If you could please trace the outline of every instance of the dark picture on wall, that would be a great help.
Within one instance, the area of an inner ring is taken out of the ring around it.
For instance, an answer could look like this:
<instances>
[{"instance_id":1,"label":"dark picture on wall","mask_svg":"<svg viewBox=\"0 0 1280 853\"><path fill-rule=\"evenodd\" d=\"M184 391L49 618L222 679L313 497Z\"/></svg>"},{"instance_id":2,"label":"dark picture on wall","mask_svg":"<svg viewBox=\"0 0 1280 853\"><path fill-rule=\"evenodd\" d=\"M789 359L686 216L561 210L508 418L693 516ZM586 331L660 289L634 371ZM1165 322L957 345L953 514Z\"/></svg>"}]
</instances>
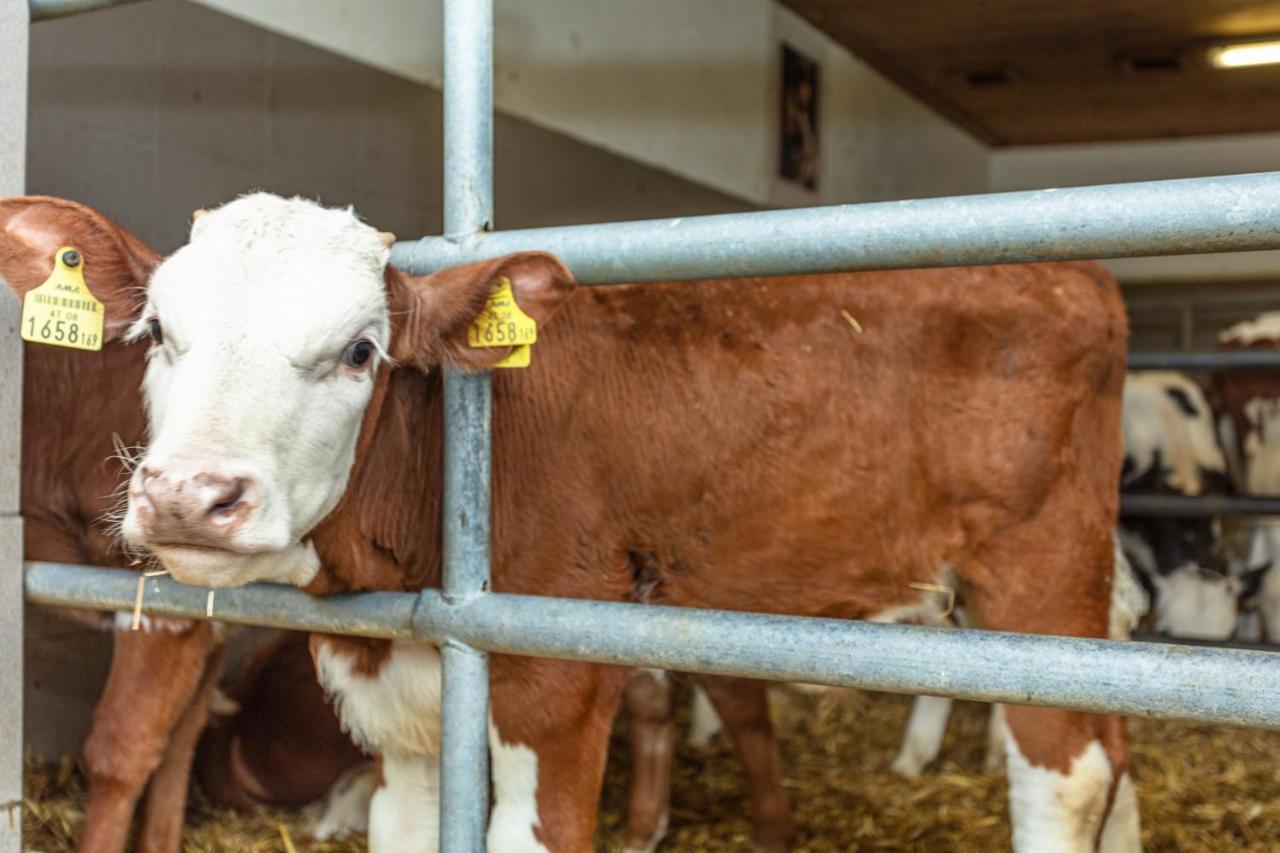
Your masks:
<instances>
[{"instance_id":1,"label":"dark picture on wall","mask_svg":"<svg viewBox=\"0 0 1280 853\"><path fill-rule=\"evenodd\" d=\"M780 176L811 190L817 189L819 165L818 134L818 118L819 68L816 62L788 45L782 44L782 59Z\"/></svg>"}]
</instances>

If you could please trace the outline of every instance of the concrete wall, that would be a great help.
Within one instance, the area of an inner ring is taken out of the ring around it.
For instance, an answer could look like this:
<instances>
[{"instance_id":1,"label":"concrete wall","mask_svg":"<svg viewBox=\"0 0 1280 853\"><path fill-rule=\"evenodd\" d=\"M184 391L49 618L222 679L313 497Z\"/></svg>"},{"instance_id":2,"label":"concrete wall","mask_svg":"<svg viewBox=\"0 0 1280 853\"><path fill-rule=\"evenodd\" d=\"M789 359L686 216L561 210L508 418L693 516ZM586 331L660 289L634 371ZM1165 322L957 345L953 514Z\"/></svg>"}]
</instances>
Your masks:
<instances>
[{"instance_id":1,"label":"concrete wall","mask_svg":"<svg viewBox=\"0 0 1280 853\"><path fill-rule=\"evenodd\" d=\"M404 237L438 232L441 226L441 102L437 91L261 29L192 3L156 1L36 25L32 28L29 190L71 196L104 209L164 252L184 241L190 212L255 187L317 197L330 204L353 204L367 220ZM496 124L497 217L504 227L749 209L751 205L505 115Z\"/></svg>"},{"instance_id":2,"label":"concrete wall","mask_svg":"<svg viewBox=\"0 0 1280 853\"><path fill-rule=\"evenodd\" d=\"M981 191L987 186L984 147L889 83L838 45L771 0L645 0L641 2L600 2L596 0L496 0L495 97L498 109L759 205L817 204ZM279 0L265 5L254 0L200 0L207 5L409 79L439 87L441 83L440 3L415 0ZM779 38L790 41L822 64L821 143L825 172L816 195L773 181L777 157Z\"/></svg>"}]
</instances>

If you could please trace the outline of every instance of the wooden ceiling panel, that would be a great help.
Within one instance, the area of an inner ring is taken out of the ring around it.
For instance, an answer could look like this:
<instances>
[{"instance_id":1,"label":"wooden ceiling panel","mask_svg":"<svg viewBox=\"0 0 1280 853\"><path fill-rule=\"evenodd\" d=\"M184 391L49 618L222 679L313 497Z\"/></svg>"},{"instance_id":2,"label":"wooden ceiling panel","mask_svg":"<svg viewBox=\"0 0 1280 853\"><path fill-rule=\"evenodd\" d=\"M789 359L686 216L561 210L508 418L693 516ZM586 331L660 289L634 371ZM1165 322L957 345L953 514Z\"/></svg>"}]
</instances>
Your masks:
<instances>
[{"instance_id":1,"label":"wooden ceiling panel","mask_svg":"<svg viewBox=\"0 0 1280 853\"><path fill-rule=\"evenodd\" d=\"M1266 0L823 0L782 1L910 92L989 143L999 145L1081 142L1280 130L1280 65L1218 71L1208 66L1207 47L1227 39L1280 37L1280 3Z\"/></svg>"}]
</instances>

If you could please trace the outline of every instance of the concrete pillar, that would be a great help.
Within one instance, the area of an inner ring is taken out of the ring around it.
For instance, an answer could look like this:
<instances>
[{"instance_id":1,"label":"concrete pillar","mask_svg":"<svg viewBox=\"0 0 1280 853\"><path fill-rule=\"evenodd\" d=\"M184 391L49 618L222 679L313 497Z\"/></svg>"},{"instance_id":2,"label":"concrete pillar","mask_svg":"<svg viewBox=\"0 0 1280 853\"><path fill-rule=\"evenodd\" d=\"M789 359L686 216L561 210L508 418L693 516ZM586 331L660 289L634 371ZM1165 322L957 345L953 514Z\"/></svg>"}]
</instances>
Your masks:
<instances>
[{"instance_id":1,"label":"concrete pillar","mask_svg":"<svg viewBox=\"0 0 1280 853\"><path fill-rule=\"evenodd\" d=\"M6 368L0 372L0 853L17 853L21 850L23 630L22 542L19 508L19 476L22 376L22 349L19 334L20 306L7 285L0 288L0 363ZM25 186L29 14L27 0L0 0L0 197L23 193Z\"/></svg>"}]
</instances>

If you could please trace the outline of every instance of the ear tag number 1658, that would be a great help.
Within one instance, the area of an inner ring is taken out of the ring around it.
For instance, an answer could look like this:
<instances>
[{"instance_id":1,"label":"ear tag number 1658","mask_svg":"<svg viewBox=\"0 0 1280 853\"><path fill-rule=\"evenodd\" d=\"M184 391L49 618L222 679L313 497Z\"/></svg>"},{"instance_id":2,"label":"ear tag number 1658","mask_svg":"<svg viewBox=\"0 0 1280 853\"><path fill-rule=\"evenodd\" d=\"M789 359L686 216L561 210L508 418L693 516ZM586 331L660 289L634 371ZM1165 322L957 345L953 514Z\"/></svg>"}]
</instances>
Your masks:
<instances>
[{"instance_id":1,"label":"ear tag number 1658","mask_svg":"<svg viewBox=\"0 0 1280 853\"><path fill-rule=\"evenodd\" d=\"M537 340L537 325L535 320L521 309L514 299L510 280L502 275L495 283L493 291L485 307L468 329L468 345L475 348L513 347L512 352L493 366L497 368L512 368L529 366L531 359L531 345Z\"/></svg>"},{"instance_id":2,"label":"ear tag number 1658","mask_svg":"<svg viewBox=\"0 0 1280 853\"><path fill-rule=\"evenodd\" d=\"M82 253L74 247L63 247L55 254L55 266L49 277L39 286L27 292L24 298L21 326L21 337L26 341L89 351L100 351L103 342L104 306L87 287L84 277L84 259Z\"/></svg>"}]
</instances>

